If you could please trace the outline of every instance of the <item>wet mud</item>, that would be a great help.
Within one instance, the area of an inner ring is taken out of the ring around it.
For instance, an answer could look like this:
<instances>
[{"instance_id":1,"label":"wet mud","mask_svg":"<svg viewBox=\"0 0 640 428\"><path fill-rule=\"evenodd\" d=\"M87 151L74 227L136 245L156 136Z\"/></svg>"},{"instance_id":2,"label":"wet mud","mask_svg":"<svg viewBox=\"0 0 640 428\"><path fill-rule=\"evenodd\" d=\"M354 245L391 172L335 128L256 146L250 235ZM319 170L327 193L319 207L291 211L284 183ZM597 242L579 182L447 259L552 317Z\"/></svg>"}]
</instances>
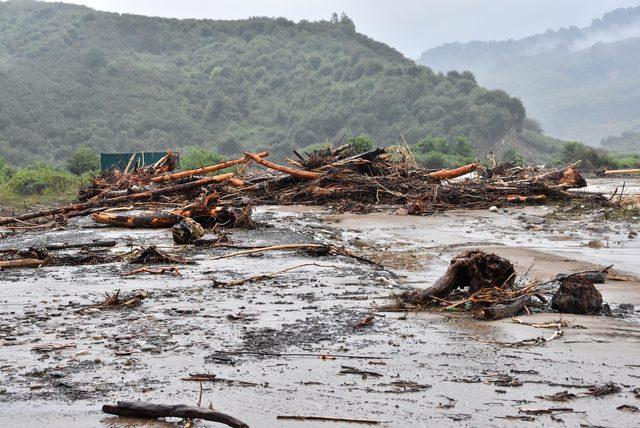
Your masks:
<instances>
[{"instance_id":1,"label":"wet mud","mask_svg":"<svg viewBox=\"0 0 640 428\"><path fill-rule=\"evenodd\" d=\"M163 421L138 421L107 416L100 411L101 405L123 399L209 405L255 426L312 427L341 426L334 422L278 420L277 415L305 415L375 419L387 426L520 426L524 424L559 426L638 426L640 417L632 408L639 405L640 293L640 240L628 237L639 225L625 222L590 224L588 219L548 221L549 207L449 212L426 217L397 216L392 214L336 215L315 207L259 207L256 212L257 230L231 230L229 240L246 246L318 242L338 245L388 266L381 268L342 256L312 256L304 252L270 252L224 259L214 258L235 250L227 248L191 248L174 245L169 230L126 230L97 227L88 220L79 220L66 230L6 237L0 241L0 248L23 247L50 242L86 242L96 239L114 239L120 242L111 252L125 252L136 246L156 245L197 262L180 267L180 275L119 276L132 267L125 263L0 271L0 426L176 426ZM488 321L447 313L378 313L373 308L406 289L427 286L442 274L452 256L469 248L479 248L511 259L519 273L543 280L559 274L615 264L613 278L596 286L615 316L582 316L551 313L519 317L526 325L507 320ZM117 290L125 293L144 289L149 295L138 307L114 309L85 308ZM323 266L308 265L267 280L227 288L215 284L313 261ZM552 336L554 330L528 326L561 320L566 321L562 336L536 346L508 346L523 339ZM621 391L600 397L588 395L589 388L614 381ZM566 402L554 402L544 398L563 391L574 395ZM212 381L198 382L187 380L192 374L216 374ZM219 426L213 423L198 422L198 426ZM599 240L604 246L585 245ZM371 312L374 319L362 323Z\"/></svg>"}]
</instances>

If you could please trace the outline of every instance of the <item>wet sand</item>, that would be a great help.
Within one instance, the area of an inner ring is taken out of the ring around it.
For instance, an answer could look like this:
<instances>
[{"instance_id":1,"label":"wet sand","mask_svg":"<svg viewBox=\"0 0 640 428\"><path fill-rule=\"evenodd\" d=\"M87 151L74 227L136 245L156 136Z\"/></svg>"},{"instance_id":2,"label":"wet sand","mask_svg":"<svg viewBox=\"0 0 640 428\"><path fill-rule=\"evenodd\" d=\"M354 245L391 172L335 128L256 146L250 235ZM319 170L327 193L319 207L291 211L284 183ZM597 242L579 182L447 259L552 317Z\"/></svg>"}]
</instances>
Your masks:
<instances>
[{"instance_id":1,"label":"wet sand","mask_svg":"<svg viewBox=\"0 0 640 428\"><path fill-rule=\"evenodd\" d=\"M321 209L289 207L260 207L255 217L263 225L255 231L231 231L232 242L261 245L318 241L347 246L353 252L381 260L389 269L380 269L343 257L313 257L303 253L274 252L214 261L215 256L234 251L227 249L186 250L182 255L198 263L181 267L180 277L158 276L119 277L119 273L132 269L124 264L0 271L0 426L168 426L160 422L140 422L109 417L100 412L101 405L123 399L195 404L200 394L200 383L180 380L194 373L210 373L229 381L203 382L202 404L233 415L253 426L318 427L357 425L321 422L277 420L277 415L306 415L376 419L388 426L519 426L524 424L562 426L639 426L640 414L616 410L620 405L640 405L632 390L640 386L639 364L640 330L637 311L623 318L564 315L563 335L539 346L511 347L507 344L540 336L549 337L555 332L503 320L490 322L467 317L425 313L376 313L372 326L355 328L374 305L388 303L387 297L410 287L425 287L442 274L451 257L467 248L480 248L512 259L519 273L528 272L531 279L615 264L615 271L627 279L597 285L608 304L640 304L640 240L627 237L632 224L612 223L593 225L580 221L545 223L546 207L487 211L461 211L422 217L384 215L331 215ZM126 241L136 245L154 244L177 252L168 230L149 231L82 228L46 234L32 234L0 240L0 248L23 247L38 243L116 239L122 242L114 251L127 251ZM79 306L94 303L115 290L129 291L143 288L152 294L139 307L128 310L78 312ZM231 288L215 288L212 280L226 281L311 261L333 267L308 266L273 279ZM621 393L599 398L584 396L587 386L611 381L621 386ZM535 398L567 390L579 398L563 404ZM521 411L568 406L573 412L535 416ZM527 322L546 322L560 319L560 314L539 314L519 318ZM74 346L44 353L33 349L46 342ZM334 354L337 359L322 359L315 356L264 355L282 353ZM376 373L367 375L341 374L344 365ZM600 249L586 246L595 239L605 243ZM220 351L240 351L260 354L228 354ZM202 422L197 426L219 426Z\"/></svg>"}]
</instances>

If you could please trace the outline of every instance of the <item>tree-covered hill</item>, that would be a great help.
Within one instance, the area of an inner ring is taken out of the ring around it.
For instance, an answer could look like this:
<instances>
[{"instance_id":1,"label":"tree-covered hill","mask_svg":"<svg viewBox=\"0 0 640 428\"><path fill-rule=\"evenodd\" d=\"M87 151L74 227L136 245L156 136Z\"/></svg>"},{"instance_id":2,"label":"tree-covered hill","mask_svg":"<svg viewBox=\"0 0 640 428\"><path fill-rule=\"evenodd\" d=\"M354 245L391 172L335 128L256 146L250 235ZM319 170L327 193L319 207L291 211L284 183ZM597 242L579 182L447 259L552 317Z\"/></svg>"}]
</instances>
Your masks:
<instances>
[{"instance_id":1,"label":"tree-covered hill","mask_svg":"<svg viewBox=\"0 0 640 428\"><path fill-rule=\"evenodd\" d=\"M501 91L490 91L478 86L471 73L438 74L406 58L393 49L356 32L354 23L346 16L325 21L295 23L285 19L255 18L237 21L178 20L99 12L82 6L24 1L0 2L0 154L13 164L25 164L37 158L60 161L83 145L102 151L161 150L172 147L200 146L227 154L263 146L281 155L293 148L365 133L381 144L393 143L402 134L411 143L426 137L468 137L474 147L482 151L506 144L519 144L526 113L520 101ZM540 147L534 145L523 150L537 152Z\"/></svg>"},{"instance_id":2,"label":"tree-covered hill","mask_svg":"<svg viewBox=\"0 0 640 428\"><path fill-rule=\"evenodd\" d=\"M596 145L605 137L620 134L640 126L640 7L618 9L595 20L585 28L571 27L536 35L519 40L453 43L427 50L417 62L439 70L470 70L476 75L480 84L493 88L502 88L521 98L531 116L541 121L545 130L550 134L563 139L579 140ZM634 146L634 150L640 152L640 146Z\"/></svg>"}]
</instances>

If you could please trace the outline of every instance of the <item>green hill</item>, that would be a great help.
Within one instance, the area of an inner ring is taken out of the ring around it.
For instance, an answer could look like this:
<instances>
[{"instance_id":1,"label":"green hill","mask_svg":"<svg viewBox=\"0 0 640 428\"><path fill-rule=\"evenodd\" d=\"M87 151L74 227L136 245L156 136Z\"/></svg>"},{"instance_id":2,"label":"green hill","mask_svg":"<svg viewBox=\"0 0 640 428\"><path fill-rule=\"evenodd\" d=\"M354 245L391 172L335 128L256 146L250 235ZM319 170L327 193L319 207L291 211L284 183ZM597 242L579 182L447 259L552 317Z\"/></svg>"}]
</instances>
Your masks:
<instances>
[{"instance_id":1,"label":"green hill","mask_svg":"<svg viewBox=\"0 0 640 428\"><path fill-rule=\"evenodd\" d=\"M354 23L346 16L325 21L295 23L286 19L255 18L237 21L177 20L100 12L81 6L23 1L0 2L0 154L13 164L25 164L37 158L60 161L82 144L101 151L158 150L174 147L199 146L229 154L261 147L282 155L293 148L365 133L381 144L393 143L402 134L411 143L428 136L452 138L465 135L480 152L506 145L522 145L521 132L526 113L520 101L501 91L490 91L478 86L471 73L438 74L402 56L398 51L356 32ZM524 152L538 153L544 145L522 146Z\"/></svg>"},{"instance_id":2,"label":"green hill","mask_svg":"<svg viewBox=\"0 0 640 428\"><path fill-rule=\"evenodd\" d=\"M418 62L438 70L470 70L476 75L480 84L506 90L522 99L529 115L541 121L546 132L563 139L579 140L596 145L604 138L640 127L640 7L616 10L592 22L590 26L582 28L573 27L552 31L518 40L459 43L447 44L424 52ZM634 146L634 150L640 152L640 146Z\"/></svg>"}]
</instances>

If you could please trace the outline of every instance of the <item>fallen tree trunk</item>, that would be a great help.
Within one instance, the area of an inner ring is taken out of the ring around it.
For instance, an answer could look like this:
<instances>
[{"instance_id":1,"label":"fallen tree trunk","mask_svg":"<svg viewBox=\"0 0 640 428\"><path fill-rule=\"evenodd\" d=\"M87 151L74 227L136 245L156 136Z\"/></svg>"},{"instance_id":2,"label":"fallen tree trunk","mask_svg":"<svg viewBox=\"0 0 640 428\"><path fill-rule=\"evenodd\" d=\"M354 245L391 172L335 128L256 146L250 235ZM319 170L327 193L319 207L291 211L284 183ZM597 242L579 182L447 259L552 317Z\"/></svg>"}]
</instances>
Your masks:
<instances>
[{"instance_id":1,"label":"fallen tree trunk","mask_svg":"<svg viewBox=\"0 0 640 428\"><path fill-rule=\"evenodd\" d=\"M227 414L201 407L178 404L176 405L167 405L136 401L131 402L123 401L118 401L116 406L110 405L103 405L102 410L105 413L121 416L154 419L166 417L174 417L186 419L201 419L221 423L234 428L250 428L247 424Z\"/></svg>"},{"instance_id":2,"label":"fallen tree trunk","mask_svg":"<svg viewBox=\"0 0 640 428\"><path fill-rule=\"evenodd\" d=\"M200 175L214 172L247 162L246 156L238 159L228 161L213 165L195 169L171 174L165 174L152 178L151 181L157 183L180 179L196 175ZM260 158L268 156L269 152L264 151L253 155Z\"/></svg>"},{"instance_id":3,"label":"fallen tree trunk","mask_svg":"<svg viewBox=\"0 0 640 428\"><path fill-rule=\"evenodd\" d=\"M303 180L312 180L320 177L322 173L312 171L300 170L279 165L265 160L253 154L245 152L245 156L250 159L266 167L277 171L282 172Z\"/></svg>"},{"instance_id":4,"label":"fallen tree trunk","mask_svg":"<svg viewBox=\"0 0 640 428\"><path fill-rule=\"evenodd\" d=\"M455 178L472 172L481 168L481 165L477 163L474 163L466 165L451 170L445 169L433 172L429 174L430 177L439 180L446 180Z\"/></svg>"}]
</instances>

